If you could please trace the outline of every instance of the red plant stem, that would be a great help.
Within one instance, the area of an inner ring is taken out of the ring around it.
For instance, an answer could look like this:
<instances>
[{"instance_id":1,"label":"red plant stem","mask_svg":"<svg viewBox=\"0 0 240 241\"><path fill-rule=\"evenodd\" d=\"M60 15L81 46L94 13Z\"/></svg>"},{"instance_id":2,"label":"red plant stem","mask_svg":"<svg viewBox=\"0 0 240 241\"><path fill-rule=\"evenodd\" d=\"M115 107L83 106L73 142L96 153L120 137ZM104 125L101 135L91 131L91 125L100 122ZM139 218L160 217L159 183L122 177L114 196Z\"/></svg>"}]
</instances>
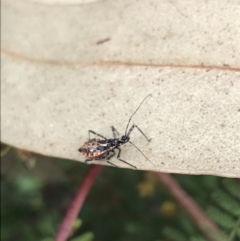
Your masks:
<instances>
[{"instance_id":1,"label":"red plant stem","mask_svg":"<svg viewBox=\"0 0 240 241\"><path fill-rule=\"evenodd\" d=\"M87 195L91 188L96 178L100 172L103 167L99 165L92 165L89 170L82 183L78 190L78 191L70 206L64 219L61 225L60 226L59 230L55 239L55 241L66 241L70 234L74 220L76 219L85 200Z\"/></svg>"},{"instance_id":2,"label":"red plant stem","mask_svg":"<svg viewBox=\"0 0 240 241\"><path fill-rule=\"evenodd\" d=\"M220 233L220 229L218 227L205 213L195 201L195 200L188 195L182 188L178 183L170 174L162 173L156 173L157 177L161 182L168 190L172 196L176 199L180 206L187 212L190 217L208 239L216 241L216 239L211 237L209 234L209 230L211 230L215 232L216 233Z\"/></svg>"}]
</instances>

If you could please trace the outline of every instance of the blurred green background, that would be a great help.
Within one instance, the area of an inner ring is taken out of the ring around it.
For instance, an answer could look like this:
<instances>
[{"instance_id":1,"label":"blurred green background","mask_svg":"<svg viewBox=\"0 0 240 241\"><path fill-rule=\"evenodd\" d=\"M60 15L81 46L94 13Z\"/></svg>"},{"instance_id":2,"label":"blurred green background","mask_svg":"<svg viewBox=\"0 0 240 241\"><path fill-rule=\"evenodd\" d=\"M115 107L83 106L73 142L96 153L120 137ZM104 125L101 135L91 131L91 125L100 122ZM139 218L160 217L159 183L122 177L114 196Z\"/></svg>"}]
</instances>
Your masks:
<instances>
[{"instance_id":1,"label":"blurred green background","mask_svg":"<svg viewBox=\"0 0 240 241\"><path fill-rule=\"evenodd\" d=\"M74 241L136 241L183 241L190 240L195 241L206 240L183 210L178 205L168 192L155 177L154 173L109 167L104 167L93 186L74 225L73 232L69 240ZM11 148L1 143L1 241L53 241L59 226L69 206L90 166L78 162L42 156ZM239 181L231 179L212 176L173 175L185 191L208 213L210 218L217 222L230 241L240 241L240 196Z\"/></svg>"}]
</instances>

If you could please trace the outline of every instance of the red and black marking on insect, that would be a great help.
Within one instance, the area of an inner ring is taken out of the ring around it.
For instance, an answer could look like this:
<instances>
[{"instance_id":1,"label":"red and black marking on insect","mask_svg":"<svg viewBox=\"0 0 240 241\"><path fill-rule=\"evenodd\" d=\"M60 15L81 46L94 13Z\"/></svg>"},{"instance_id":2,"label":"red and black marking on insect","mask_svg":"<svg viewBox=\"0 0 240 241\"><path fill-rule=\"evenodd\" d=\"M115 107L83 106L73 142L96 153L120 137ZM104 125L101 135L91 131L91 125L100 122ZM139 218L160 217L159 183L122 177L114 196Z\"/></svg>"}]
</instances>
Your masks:
<instances>
[{"instance_id":1,"label":"red and black marking on insect","mask_svg":"<svg viewBox=\"0 0 240 241\"><path fill-rule=\"evenodd\" d=\"M110 164L116 167L118 167L116 165L111 162L110 161L111 158L116 155L115 149L116 150L117 148L118 152L117 157L118 160L127 164L135 168L137 167L125 161L120 158L121 152L121 151L120 147L128 142L134 146L146 159L154 165L141 151L139 148L130 141L130 135L135 127L136 128L137 128L142 135L146 138L149 143L151 139L149 139L137 125L133 124L129 130L128 129L131 120L142 104L147 98L151 96L152 95L147 95L142 101L138 107L129 119L128 123L126 127L125 133L122 137L118 138L117 137L118 132L114 126L111 126L112 131L113 135L113 138L109 139L102 135L92 130L88 131L89 136L88 141L84 143L82 147L78 149L79 152L86 157L85 163L92 162L90 161L96 160L100 160L104 159ZM97 138L90 139L90 133L91 133L101 138Z\"/></svg>"}]
</instances>

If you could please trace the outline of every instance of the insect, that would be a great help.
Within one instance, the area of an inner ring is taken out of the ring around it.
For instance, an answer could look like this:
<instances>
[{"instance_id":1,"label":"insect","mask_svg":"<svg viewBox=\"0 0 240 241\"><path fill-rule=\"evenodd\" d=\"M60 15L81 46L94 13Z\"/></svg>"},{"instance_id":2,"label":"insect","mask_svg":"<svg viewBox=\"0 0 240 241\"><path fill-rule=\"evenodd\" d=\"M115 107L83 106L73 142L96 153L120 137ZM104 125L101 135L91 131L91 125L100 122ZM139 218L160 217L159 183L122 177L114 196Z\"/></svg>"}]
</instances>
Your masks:
<instances>
[{"instance_id":1,"label":"insect","mask_svg":"<svg viewBox=\"0 0 240 241\"><path fill-rule=\"evenodd\" d=\"M110 159L116 155L115 149L116 150L118 151L117 155L117 159L122 162L131 166L137 169L136 166L133 165L122 159L121 158L121 151L120 147L128 142L134 146L146 159L154 165L143 153L139 148L130 141L130 136L132 132L135 128L145 137L149 143L151 139L148 138L138 126L134 124L129 128L129 125L132 118L134 116L141 106L146 99L152 95L150 94L144 98L133 114L131 116L128 121L126 128L125 133L122 137L118 138L117 137L118 132L114 126L111 126L113 137L114 138L109 139L102 135L92 130L88 130L88 141L84 143L84 145L80 148L78 150L82 155L86 157L85 163L88 163L94 160L100 160L104 159L110 164L113 166L117 167L116 165L111 162L110 163ZM101 138L96 138L90 139L90 133L91 133Z\"/></svg>"}]
</instances>

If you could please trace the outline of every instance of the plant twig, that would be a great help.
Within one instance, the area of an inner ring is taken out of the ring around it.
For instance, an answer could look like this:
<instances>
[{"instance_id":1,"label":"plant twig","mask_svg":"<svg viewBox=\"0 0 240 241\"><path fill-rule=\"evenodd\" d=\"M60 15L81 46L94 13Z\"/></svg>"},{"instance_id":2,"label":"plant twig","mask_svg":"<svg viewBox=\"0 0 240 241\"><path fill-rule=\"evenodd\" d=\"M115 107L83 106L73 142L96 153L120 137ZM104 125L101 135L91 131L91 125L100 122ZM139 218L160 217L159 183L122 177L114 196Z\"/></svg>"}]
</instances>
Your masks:
<instances>
[{"instance_id":1,"label":"plant twig","mask_svg":"<svg viewBox=\"0 0 240 241\"><path fill-rule=\"evenodd\" d=\"M91 188L95 180L102 168L102 166L98 165L91 165L90 169L84 179L76 195L71 204L63 221L56 236L55 241L66 241L70 234L73 222L77 217L80 210L85 200L87 195Z\"/></svg>"},{"instance_id":2,"label":"plant twig","mask_svg":"<svg viewBox=\"0 0 240 241\"><path fill-rule=\"evenodd\" d=\"M170 174L162 173L156 173L157 177L161 182L168 190L172 196L176 199L179 204L187 213L194 222L199 228L201 231L208 239L212 241L216 241L216 237L215 239L211 234L211 233L216 234L220 234L220 230L218 227L206 214L195 201L195 200L188 195L182 188L178 183Z\"/></svg>"}]
</instances>

